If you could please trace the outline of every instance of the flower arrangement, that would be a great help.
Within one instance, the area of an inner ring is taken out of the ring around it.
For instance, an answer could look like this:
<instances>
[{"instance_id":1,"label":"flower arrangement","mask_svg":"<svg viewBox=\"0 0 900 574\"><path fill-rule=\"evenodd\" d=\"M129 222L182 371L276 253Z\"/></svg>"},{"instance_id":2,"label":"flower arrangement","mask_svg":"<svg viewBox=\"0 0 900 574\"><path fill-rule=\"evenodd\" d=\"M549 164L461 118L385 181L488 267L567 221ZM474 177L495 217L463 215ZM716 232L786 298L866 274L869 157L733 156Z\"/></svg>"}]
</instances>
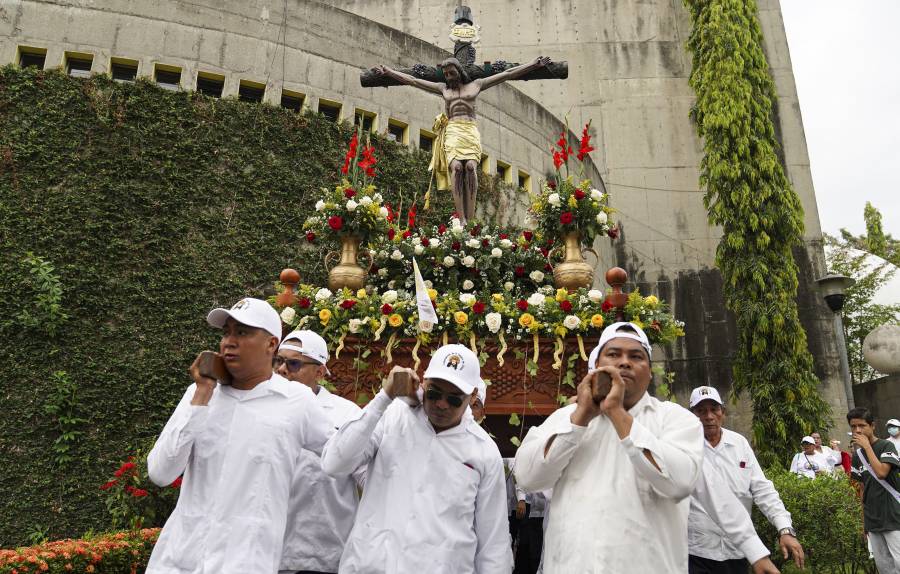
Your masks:
<instances>
[{"instance_id":1,"label":"flower arrangement","mask_svg":"<svg viewBox=\"0 0 900 574\"><path fill-rule=\"evenodd\" d=\"M315 203L316 213L306 219L303 227L308 242L314 243L321 238L336 239L349 236L357 237L364 244L387 231L387 220L390 214L388 207L384 206L381 194L377 193L373 181L376 175L375 167L377 163L373 146L369 144L359 148L359 131L352 136L341 170L342 180L332 191L322 190L325 195Z\"/></svg>"},{"instance_id":2,"label":"flower arrangement","mask_svg":"<svg viewBox=\"0 0 900 574\"><path fill-rule=\"evenodd\" d=\"M48 542L34 546L9 550L0 550L0 574L49 573L90 573L109 572L133 573L144 570L160 530L156 528L121 532L74 540L65 540Z\"/></svg>"},{"instance_id":3,"label":"flower arrangement","mask_svg":"<svg viewBox=\"0 0 900 574\"><path fill-rule=\"evenodd\" d=\"M114 527L129 527L133 529L151 526L162 526L173 510L177 501L182 480L180 477L167 487L158 487L149 480L146 459L152 444L147 444L133 456L128 457L118 468L110 479L98 488L105 493L107 508L112 518Z\"/></svg>"},{"instance_id":4,"label":"flower arrangement","mask_svg":"<svg viewBox=\"0 0 900 574\"><path fill-rule=\"evenodd\" d=\"M557 176L555 181L543 181L539 194L533 194L529 213L536 223L537 231L545 237L557 239L571 232L578 232L584 244L591 245L596 236L609 235L615 237L619 231L610 217L614 211L608 204L608 195L593 187L590 179L584 178L584 159L594 148L590 145L589 122L583 129L579 150L576 155L568 144L566 130L562 133L555 147L551 149ZM569 172L569 160L573 154L580 163L579 182ZM562 172L564 167L565 177Z\"/></svg>"}]
</instances>

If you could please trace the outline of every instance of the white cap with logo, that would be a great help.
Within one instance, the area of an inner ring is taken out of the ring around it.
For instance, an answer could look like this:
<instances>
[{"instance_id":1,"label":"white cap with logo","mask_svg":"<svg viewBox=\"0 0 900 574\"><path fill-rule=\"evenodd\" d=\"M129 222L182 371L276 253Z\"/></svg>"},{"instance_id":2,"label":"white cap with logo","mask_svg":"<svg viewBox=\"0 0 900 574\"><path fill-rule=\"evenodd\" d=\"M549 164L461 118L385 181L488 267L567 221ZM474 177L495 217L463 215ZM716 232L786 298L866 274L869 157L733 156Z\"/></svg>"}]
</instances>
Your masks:
<instances>
[{"instance_id":1,"label":"white cap with logo","mask_svg":"<svg viewBox=\"0 0 900 574\"><path fill-rule=\"evenodd\" d=\"M809 436L804 436L801 440L801 444L815 444L815 440L813 437Z\"/></svg>"},{"instance_id":2,"label":"white cap with logo","mask_svg":"<svg viewBox=\"0 0 900 574\"><path fill-rule=\"evenodd\" d=\"M465 394L470 395L478 386L481 381L480 372L480 366L478 358L469 348L459 344L448 344L437 349L433 354L424 375L424 379L440 379L445 380L456 386Z\"/></svg>"},{"instance_id":3,"label":"white cap with logo","mask_svg":"<svg viewBox=\"0 0 900 574\"><path fill-rule=\"evenodd\" d=\"M478 397L483 407L486 403L486 398L487 386L483 380L479 379L477 386Z\"/></svg>"},{"instance_id":4,"label":"white cap with logo","mask_svg":"<svg viewBox=\"0 0 900 574\"><path fill-rule=\"evenodd\" d=\"M207 317L208 324L219 329L223 328L229 317L240 323L247 326L261 329L280 339L282 325L281 320L277 312L268 302L253 298L244 298L233 305L230 309L218 308L211 310Z\"/></svg>"},{"instance_id":5,"label":"white cap with logo","mask_svg":"<svg viewBox=\"0 0 900 574\"><path fill-rule=\"evenodd\" d=\"M719 392L714 387L706 386L701 386L694 389L693 390L690 397L689 407L692 408L704 400L711 400L720 405L724 405L721 399Z\"/></svg>"},{"instance_id":6,"label":"white cap with logo","mask_svg":"<svg viewBox=\"0 0 900 574\"><path fill-rule=\"evenodd\" d=\"M588 370L595 369L599 354L604 345L614 338L628 338L638 341L647 353L649 359L651 356L652 350L648 338L645 333L638 325L628 322L618 322L610 325L603 331L597 345L591 350L588 360ZM632 330L618 330L627 325Z\"/></svg>"},{"instance_id":7,"label":"white cap with logo","mask_svg":"<svg viewBox=\"0 0 900 574\"><path fill-rule=\"evenodd\" d=\"M318 334L309 330L294 330L285 337L278 349L286 349L295 351L318 362L324 366L328 364L329 354L326 341ZM299 345L290 344L295 340ZM326 371L330 376L330 372L326 367Z\"/></svg>"}]
</instances>

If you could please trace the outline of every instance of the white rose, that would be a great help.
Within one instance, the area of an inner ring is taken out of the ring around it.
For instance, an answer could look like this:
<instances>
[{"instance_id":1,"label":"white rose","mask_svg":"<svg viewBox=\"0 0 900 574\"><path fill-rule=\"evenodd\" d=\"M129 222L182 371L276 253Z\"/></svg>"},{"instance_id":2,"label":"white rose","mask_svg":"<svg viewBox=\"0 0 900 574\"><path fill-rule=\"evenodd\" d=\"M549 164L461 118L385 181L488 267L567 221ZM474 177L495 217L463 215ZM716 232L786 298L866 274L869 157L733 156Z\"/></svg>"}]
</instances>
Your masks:
<instances>
[{"instance_id":1,"label":"white rose","mask_svg":"<svg viewBox=\"0 0 900 574\"><path fill-rule=\"evenodd\" d=\"M417 255L421 255L424 251L424 249L421 244L416 244L414 247L414 253Z\"/></svg>"},{"instance_id":2,"label":"white rose","mask_svg":"<svg viewBox=\"0 0 900 574\"><path fill-rule=\"evenodd\" d=\"M451 220L451 227L462 227L462 224L460 219L456 217L452 217Z\"/></svg>"},{"instance_id":3,"label":"white rose","mask_svg":"<svg viewBox=\"0 0 900 574\"><path fill-rule=\"evenodd\" d=\"M390 290L393 290L395 286L396 282L395 280L390 280L387 285Z\"/></svg>"},{"instance_id":4,"label":"white rose","mask_svg":"<svg viewBox=\"0 0 900 574\"><path fill-rule=\"evenodd\" d=\"M590 191L590 195L591 199L598 201L602 199L602 195L603 195L601 191L593 187Z\"/></svg>"},{"instance_id":5,"label":"white rose","mask_svg":"<svg viewBox=\"0 0 900 574\"><path fill-rule=\"evenodd\" d=\"M383 199L382 195L380 193L376 193L375 195L374 193L373 200L377 203L382 203Z\"/></svg>"},{"instance_id":6,"label":"white rose","mask_svg":"<svg viewBox=\"0 0 900 574\"><path fill-rule=\"evenodd\" d=\"M320 200L316 202L315 207L316 211L321 211L323 210L325 206L325 202L322 200Z\"/></svg>"},{"instance_id":7,"label":"white rose","mask_svg":"<svg viewBox=\"0 0 900 574\"><path fill-rule=\"evenodd\" d=\"M435 238L431 238L430 240L429 238L429 246L433 248L435 248L439 246L440 245L440 241L439 240Z\"/></svg>"},{"instance_id":8,"label":"white rose","mask_svg":"<svg viewBox=\"0 0 900 574\"><path fill-rule=\"evenodd\" d=\"M451 233L456 237L458 237L462 235L464 231L464 229L460 224L459 226L455 225L451 228Z\"/></svg>"},{"instance_id":9,"label":"white rose","mask_svg":"<svg viewBox=\"0 0 900 574\"><path fill-rule=\"evenodd\" d=\"M490 332L497 333L500 329L502 325L502 314L495 312L491 312L493 313L488 313L485 317L485 322Z\"/></svg>"},{"instance_id":10,"label":"white rose","mask_svg":"<svg viewBox=\"0 0 900 574\"><path fill-rule=\"evenodd\" d=\"M349 331L352 333L358 333L362 325L366 323L366 320L353 318L349 322Z\"/></svg>"},{"instance_id":11,"label":"white rose","mask_svg":"<svg viewBox=\"0 0 900 574\"><path fill-rule=\"evenodd\" d=\"M316 216L312 216L308 218L307 219L307 223L311 225L315 225L319 223L320 219L320 218Z\"/></svg>"},{"instance_id":12,"label":"white rose","mask_svg":"<svg viewBox=\"0 0 900 574\"><path fill-rule=\"evenodd\" d=\"M367 196L363 196L359 201L360 205L367 206L371 205L373 201L371 200L373 199Z\"/></svg>"},{"instance_id":13,"label":"white rose","mask_svg":"<svg viewBox=\"0 0 900 574\"><path fill-rule=\"evenodd\" d=\"M332 297L332 293L329 289L325 288L320 288L316 293L314 297L317 301L322 301L328 299Z\"/></svg>"},{"instance_id":14,"label":"white rose","mask_svg":"<svg viewBox=\"0 0 900 574\"><path fill-rule=\"evenodd\" d=\"M529 305L539 306L543 305L546 298L543 294L539 293L534 293L528 297L527 301Z\"/></svg>"},{"instance_id":15,"label":"white rose","mask_svg":"<svg viewBox=\"0 0 900 574\"><path fill-rule=\"evenodd\" d=\"M481 246L481 242L478 240L473 238L466 241L466 245L471 248L478 248Z\"/></svg>"},{"instance_id":16,"label":"white rose","mask_svg":"<svg viewBox=\"0 0 900 574\"><path fill-rule=\"evenodd\" d=\"M398 298L398 293L394 290L389 290L384 292L381 297L382 303L391 304L395 303Z\"/></svg>"},{"instance_id":17,"label":"white rose","mask_svg":"<svg viewBox=\"0 0 900 574\"><path fill-rule=\"evenodd\" d=\"M431 322L427 321L424 321L420 323L420 328L422 332L424 332L428 333L432 332L434 326Z\"/></svg>"},{"instance_id":18,"label":"white rose","mask_svg":"<svg viewBox=\"0 0 900 574\"><path fill-rule=\"evenodd\" d=\"M384 259L388 257L388 253L386 251L382 250L377 253L377 257L381 259Z\"/></svg>"},{"instance_id":19,"label":"white rose","mask_svg":"<svg viewBox=\"0 0 900 574\"><path fill-rule=\"evenodd\" d=\"M556 207L560 206L561 202L559 194L554 192L555 193L551 193L548 197L548 203L553 206Z\"/></svg>"},{"instance_id":20,"label":"white rose","mask_svg":"<svg viewBox=\"0 0 900 574\"><path fill-rule=\"evenodd\" d=\"M348 211L353 212L358 207L358 203L354 200L353 199L349 199L346 203L346 207Z\"/></svg>"},{"instance_id":21,"label":"white rose","mask_svg":"<svg viewBox=\"0 0 900 574\"><path fill-rule=\"evenodd\" d=\"M467 267L473 267L475 263L475 261L474 257L470 256L465 256L462 261L463 265Z\"/></svg>"},{"instance_id":22,"label":"white rose","mask_svg":"<svg viewBox=\"0 0 900 574\"><path fill-rule=\"evenodd\" d=\"M453 257L448 255L444 257L443 261L443 265L447 267L451 267L455 265L455 261Z\"/></svg>"},{"instance_id":23,"label":"white rose","mask_svg":"<svg viewBox=\"0 0 900 574\"><path fill-rule=\"evenodd\" d=\"M424 283L425 287L429 289L433 288L433 284L431 280L425 280Z\"/></svg>"},{"instance_id":24,"label":"white rose","mask_svg":"<svg viewBox=\"0 0 900 574\"><path fill-rule=\"evenodd\" d=\"M543 281L545 277L544 273L540 270L536 270L531 272L529 276L534 282L539 283Z\"/></svg>"},{"instance_id":25,"label":"white rose","mask_svg":"<svg viewBox=\"0 0 900 574\"><path fill-rule=\"evenodd\" d=\"M384 218L386 218L390 215L386 207L381 207L379 210L379 215Z\"/></svg>"},{"instance_id":26,"label":"white rose","mask_svg":"<svg viewBox=\"0 0 900 574\"><path fill-rule=\"evenodd\" d=\"M599 290L593 289L588 291L587 295L590 300L594 303L600 303L603 298L603 293Z\"/></svg>"},{"instance_id":27,"label":"white rose","mask_svg":"<svg viewBox=\"0 0 900 574\"><path fill-rule=\"evenodd\" d=\"M280 313L281 320L286 324L291 325L296 315L296 311L291 307L287 307Z\"/></svg>"},{"instance_id":28,"label":"white rose","mask_svg":"<svg viewBox=\"0 0 900 574\"><path fill-rule=\"evenodd\" d=\"M513 282L509 281L508 281L503 284L505 291L511 291L513 290L515 286Z\"/></svg>"},{"instance_id":29,"label":"white rose","mask_svg":"<svg viewBox=\"0 0 900 574\"><path fill-rule=\"evenodd\" d=\"M474 283L470 280L466 279L463 283L462 288L467 291L473 289L474 287Z\"/></svg>"},{"instance_id":30,"label":"white rose","mask_svg":"<svg viewBox=\"0 0 900 574\"><path fill-rule=\"evenodd\" d=\"M501 239L500 244L503 248L508 249L512 247L513 243L508 239Z\"/></svg>"},{"instance_id":31,"label":"white rose","mask_svg":"<svg viewBox=\"0 0 900 574\"><path fill-rule=\"evenodd\" d=\"M499 248L494 247L491 252L491 256L495 258L500 258L502 255L502 250Z\"/></svg>"},{"instance_id":32,"label":"white rose","mask_svg":"<svg viewBox=\"0 0 900 574\"><path fill-rule=\"evenodd\" d=\"M571 330L576 329L580 325L581 321L577 316L569 315L564 318L563 324L566 328Z\"/></svg>"},{"instance_id":33,"label":"white rose","mask_svg":"<svg viewBox=\"0 0 900 574\"><path fill-rule=\"evenodd\" d=\"M469 305L475 302L476 298L474 294L468 293L463 293L459 295L459 299L464 305Z\"/></svg>"},{"instance_id":34,"label":"white rose","mask_svg":"<svg viewBox=\"0 0 900 574\"><path fill-rule=\"evenodd\" d=\"M556 290L555 289L552 285L545 285L539 289L539 293L540 292L546 295L551 295L555 294Z\"/></svg>"},{"instance_id":35,"label":"white rose","mask_svg":"<svg viewBox=\"0 0 900 574\"><path fill-rule=\"evenodd\" d=\"M386 277L388 274L388 270L384 268L379 268L378 273L379 277Z\"/></svg>"},{"instance_id":36,"label":"white rose","mask_svg":"<svg viewBox=\"0 0 900 574\"><path fill-rule=\"evenodd\" d=\"M394 249L390 256L390 258L394 260L398 260L398 261L403 259L403 255L401 251L398 249Z\"/></svg>"},{"instance_id":37,"label":"white rose","mask_svg":"<svg viewBox=\"0 0 900 574\"><path fill-rule=\"evenodd\" d=\"M607 213L603 211L602 211L597 214L596 219L597 223L602 225L607 223L608 219Z\"/></svg>"}]
</instances>

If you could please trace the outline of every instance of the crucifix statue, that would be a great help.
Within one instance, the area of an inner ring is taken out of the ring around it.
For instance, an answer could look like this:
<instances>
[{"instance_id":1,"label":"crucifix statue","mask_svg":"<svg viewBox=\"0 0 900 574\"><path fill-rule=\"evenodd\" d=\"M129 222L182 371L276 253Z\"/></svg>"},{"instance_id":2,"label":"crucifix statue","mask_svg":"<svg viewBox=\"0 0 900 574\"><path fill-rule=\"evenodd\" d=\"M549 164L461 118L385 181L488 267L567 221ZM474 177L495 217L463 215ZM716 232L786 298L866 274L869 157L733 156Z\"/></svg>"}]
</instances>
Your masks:
<instances>
[{"instance_id":1,"label":"crucifix statue","mask_svg":"<svg viewBox=\"0 0 900 574\"><path fill-rule=\"evenodd\" d=\"M537 57L530 63L519 65L505 62L487 63L481 67L474 64L475 52L474 45L478 40L479 29L473 25L470 8L462 6L456 8L454 25L451 29L451 38L455 43L454 57L447 58L435 68L418 64L409 70L395 70L382 65L363 72L361 79L362 87L406 85L443 96L446 112L437 117L433 128L436 135L433 145L430 170L434 172L438 190L451 189L456 210L463 222L474 218L478 168L482 155L480 135L476 125L476 100L482 91L509 80L563 78L568 76L567 63L552 63L548 57Z\"/></svg>"}]
</instances>

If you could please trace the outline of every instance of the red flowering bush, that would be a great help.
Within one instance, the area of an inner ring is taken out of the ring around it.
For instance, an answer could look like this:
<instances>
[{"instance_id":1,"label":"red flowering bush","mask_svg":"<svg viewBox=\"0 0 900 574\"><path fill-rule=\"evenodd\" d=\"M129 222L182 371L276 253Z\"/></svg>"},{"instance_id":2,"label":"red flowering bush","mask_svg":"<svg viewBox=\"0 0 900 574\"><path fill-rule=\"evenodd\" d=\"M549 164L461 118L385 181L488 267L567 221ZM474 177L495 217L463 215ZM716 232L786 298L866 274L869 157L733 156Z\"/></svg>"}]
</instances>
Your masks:
<instances>
[{"instance_id":1,"label":"red flowering bush","mask_svg":"<svg viewBox=\"0 0 900 574\"><path fill-rule=\"evenodd\" d=\"M106 506L112 518L114 527L128 527L133 529L145 527L162 526L175 507L182 480L181 476L167 487L158 487L149 480L146 459L153 444L149 443L140 448L135 455L131 456L116 469L108 481L98 487L106 496Z\"/></svg>"},{"instance_id":2,"label":"red flowering bush","mask_svg":"<svg viewBox=\"0 0 900 574\"><path fill-rule=\"evenodd\" d=\"M107 534L76 540L65 540L48 542L34 546L15 549L0 550L0 574L65 573L85 574L98 573L110 573L133 574L144 571L153 547L159 535L159 529L143 529Z\"/></svg>"}]
</instances>

